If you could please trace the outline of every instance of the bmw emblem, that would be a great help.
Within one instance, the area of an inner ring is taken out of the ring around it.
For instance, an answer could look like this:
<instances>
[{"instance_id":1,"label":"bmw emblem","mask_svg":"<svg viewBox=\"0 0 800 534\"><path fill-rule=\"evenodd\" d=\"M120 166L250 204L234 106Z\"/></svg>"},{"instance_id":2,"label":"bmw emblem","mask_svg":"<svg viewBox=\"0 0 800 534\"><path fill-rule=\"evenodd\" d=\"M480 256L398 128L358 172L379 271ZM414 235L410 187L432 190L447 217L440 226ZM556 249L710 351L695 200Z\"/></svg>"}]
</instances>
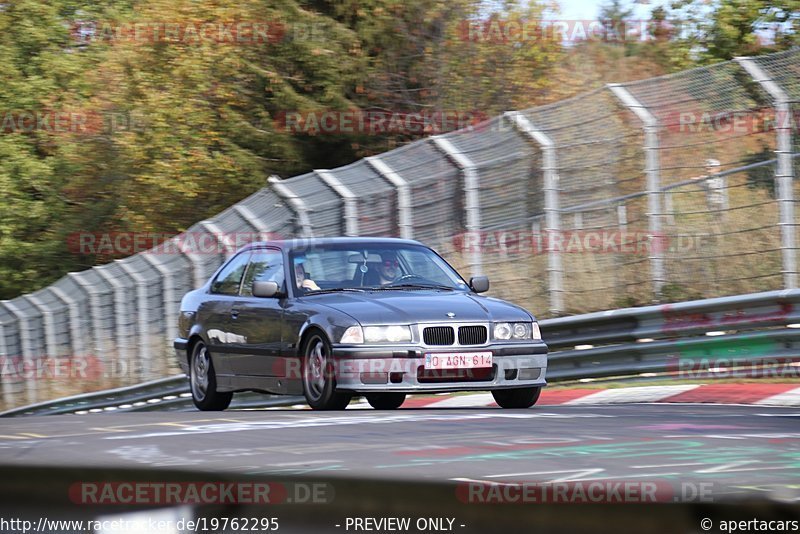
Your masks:
<instances>
[{"instance_id":1,"label":"bmw emblem","mask_svg":"<svg viewBox=\"0 0 800 534\"><path fill-rule=\"evenodd\" d=\"M448 312L447 315L450 319L451 318L455 317L456 314L452 312Z\"/></svg>"}]
</instances>

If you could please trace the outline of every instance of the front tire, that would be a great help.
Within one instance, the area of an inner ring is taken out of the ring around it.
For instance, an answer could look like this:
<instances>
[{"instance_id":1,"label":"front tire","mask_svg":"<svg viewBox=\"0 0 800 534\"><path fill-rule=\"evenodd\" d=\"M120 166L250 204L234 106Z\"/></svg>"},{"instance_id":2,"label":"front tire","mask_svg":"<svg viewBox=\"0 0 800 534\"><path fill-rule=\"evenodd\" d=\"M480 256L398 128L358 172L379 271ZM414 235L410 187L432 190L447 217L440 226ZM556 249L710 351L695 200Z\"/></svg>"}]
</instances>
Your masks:
<instances>
[{"instance_id":1,"label":"front tire","mask_svg":"<svg viewBox=\"0 0 800 534\"><path fill-rule=\"evenodd\" d=\"M201 340L194 345L190 361L190 387L194 405L201 411L224 411L230 404L233 396L232 392L216 392L217 385L215 373L211 356L206 346Z\"/></svg>"},{"instance_id":2,"label":"front tire","mask_svg":"<svg viewBox=\"0 0 800 534\"><path fill-rule=\"evenodd\" d=\"M366 395L367 402L375 409L380 410L393 410L398 408L402 405L406 398L406 393L375 393Z\"/></svg>"},{"instance_id":3,"label":"front tire","mask_svg":"<svg viewBox=\"0 0 800 534\"><path fill-rule=\"evenodd\" d=\"M310 407L316 410L344 410L352 398L351 394L336 391L336 381L330 344L322 334L314 333L308 339L304 346L303 371L303 393Z\"/></svg>"},{"instance_id":4,"label":"front tire","mask_svg":"<svg viewBox=\"0 0 800 534\"><path fill-rule=\"evenodd\" d=\"M498 390L491 391L495 401L500 407L508 409L516 409L529 408L537 402L541 392L541 387L531 387L527 388L521 388Z\"/></svg>"}]
</instances>

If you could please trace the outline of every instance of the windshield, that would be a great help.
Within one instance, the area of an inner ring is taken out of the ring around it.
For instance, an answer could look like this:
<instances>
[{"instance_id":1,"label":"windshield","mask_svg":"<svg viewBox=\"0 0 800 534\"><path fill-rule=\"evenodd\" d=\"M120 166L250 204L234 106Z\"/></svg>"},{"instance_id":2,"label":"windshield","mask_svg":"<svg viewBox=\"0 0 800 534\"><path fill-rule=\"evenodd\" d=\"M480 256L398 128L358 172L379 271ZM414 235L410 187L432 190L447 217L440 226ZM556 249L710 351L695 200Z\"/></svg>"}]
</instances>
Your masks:
<instances>
[{"instance_id":1,"label":"windshield","mask_svg":"<svg viewBox=\"0 0 800 534\"><path fill-rule=\"evenodd\" d=\"M306 294L321 291L368 290L403 288L432 288L448 290L469 290L468 286L457 272L434 252L424 246L388 244L377 243L368 245L343 244L316 245L309 248L297 249L290 252L290 260L294 266L292 273L294 286Z\"/></svg>"}]
</instances>

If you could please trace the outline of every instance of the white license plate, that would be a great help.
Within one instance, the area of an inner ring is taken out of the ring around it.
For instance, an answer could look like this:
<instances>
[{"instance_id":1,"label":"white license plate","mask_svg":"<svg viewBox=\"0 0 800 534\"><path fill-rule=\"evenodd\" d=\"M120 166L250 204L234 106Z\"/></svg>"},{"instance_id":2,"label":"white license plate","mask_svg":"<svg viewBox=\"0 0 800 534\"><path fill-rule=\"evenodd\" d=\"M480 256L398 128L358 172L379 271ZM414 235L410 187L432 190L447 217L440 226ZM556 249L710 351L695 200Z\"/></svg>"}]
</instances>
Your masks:
<instances>
[{"instance_id":1,"label":"white license plate","mask_svg":"<svg viewBox=\"0 0 800 534\"><path fill-rule=\"evenodd\" d=\"M425 369L460 369L483 368L492 366L492 352L465 352L463 353L425 353Z\"/></svg>"}]
</instances>

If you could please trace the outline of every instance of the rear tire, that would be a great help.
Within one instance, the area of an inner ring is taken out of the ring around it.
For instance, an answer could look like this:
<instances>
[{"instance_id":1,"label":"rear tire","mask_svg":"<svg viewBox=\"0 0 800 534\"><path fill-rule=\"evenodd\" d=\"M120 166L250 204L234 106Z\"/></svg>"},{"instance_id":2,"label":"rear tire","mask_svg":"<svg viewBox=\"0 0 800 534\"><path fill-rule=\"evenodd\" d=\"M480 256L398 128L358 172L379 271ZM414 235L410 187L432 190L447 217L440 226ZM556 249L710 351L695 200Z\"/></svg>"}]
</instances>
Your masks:
<instances>
[{"instance_id":1,"label":"rear tire","mask_svg":"<svg viewBox=\"0 0 800 534\"><path fill-rule=\"evenodd\" d=\"M508 409L520 409L529 408L537 402L541 392L541 387L531 387L527 388L521 388L498 390L491 391L495 401L500 407Z\"/></svg>"},{"instance_id":2,"label":"rear tire","mask_svg":"<svg viewBox=\"0 0 800 534\"><path fill-rule=\"evenodd\" d=\"M233 396L232 392L216 392L217 383L212 358L206 346L201 340L194 345L190 361L190 387L194 405L201 411L224 411L230 404Z\"/></svg>"},{"instance_id":3,"label":"rear tire","mask_svg":"<svg viewBox=\"0 0 800 534\"><path fill-rule=\"evenodd\" d=\"M380 410L393 410L399 408L404 402L406 398L406 393L374 393L366 395L367 402L375 409Z\"/></svg>"},{"instance_id":4,"label":"rear tire","mask_svg":"<svg viewBox=\"0 0 800 534\"><path fill-rule=\"evenodd\" d=\"M322 334L313 333L304 344L302 372L303 390L304 395L310 407L315 410L342 410L346 408L352 398L351 394L336 391L336 384L335 375L330 344Z\"/></svg>"}]
</instances>

